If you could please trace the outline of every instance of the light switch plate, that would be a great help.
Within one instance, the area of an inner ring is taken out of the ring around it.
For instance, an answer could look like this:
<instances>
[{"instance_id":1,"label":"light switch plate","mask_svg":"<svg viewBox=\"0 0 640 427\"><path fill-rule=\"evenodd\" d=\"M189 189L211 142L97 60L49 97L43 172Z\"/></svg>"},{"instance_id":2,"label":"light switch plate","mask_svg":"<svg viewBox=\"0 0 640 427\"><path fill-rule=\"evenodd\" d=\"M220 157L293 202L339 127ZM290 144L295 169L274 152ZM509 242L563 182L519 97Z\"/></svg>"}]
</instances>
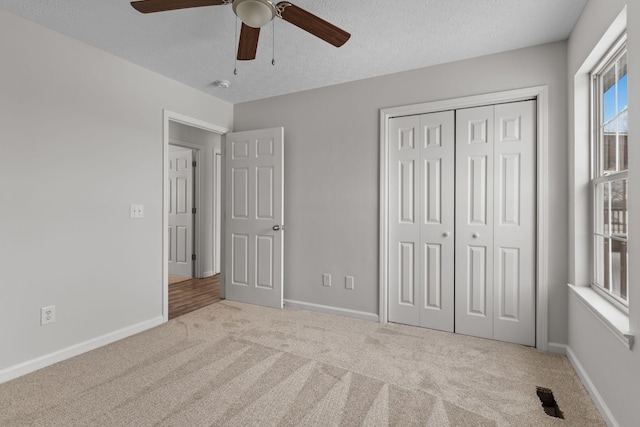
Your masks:
<instances>
[{"instance_id":1,"label":"light switch plate","mask_svg":"<svg viewBox=\"0 0 640 427\"><path fill-rule=\"evenodd\" d=\"M326 273L322 275L323 279L323 286L327 287L331 287L331 274L328 274Z\"/></svg>"}]
</instances>

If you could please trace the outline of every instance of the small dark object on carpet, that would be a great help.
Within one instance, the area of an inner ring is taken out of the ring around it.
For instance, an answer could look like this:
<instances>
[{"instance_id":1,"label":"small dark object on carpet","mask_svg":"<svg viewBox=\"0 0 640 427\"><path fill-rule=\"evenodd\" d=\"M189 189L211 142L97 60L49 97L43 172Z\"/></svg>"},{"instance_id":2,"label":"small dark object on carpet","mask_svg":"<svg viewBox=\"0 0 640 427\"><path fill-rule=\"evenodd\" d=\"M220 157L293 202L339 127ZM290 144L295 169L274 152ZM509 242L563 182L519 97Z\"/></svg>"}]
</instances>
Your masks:
<instances>
[{"instance_id":1,"label":"small dark object on carpet","mask_svg":"<svg viewBox=\"0 0 640 427\"><path fill-rule=\"evenodd\" d=\"M538 396L542 404L543 409L547 415L559 418L564 419L564 415L558 406L553 395L552 390L546 388L540 387L536 387Z\"/></svg>"}]
</instances>

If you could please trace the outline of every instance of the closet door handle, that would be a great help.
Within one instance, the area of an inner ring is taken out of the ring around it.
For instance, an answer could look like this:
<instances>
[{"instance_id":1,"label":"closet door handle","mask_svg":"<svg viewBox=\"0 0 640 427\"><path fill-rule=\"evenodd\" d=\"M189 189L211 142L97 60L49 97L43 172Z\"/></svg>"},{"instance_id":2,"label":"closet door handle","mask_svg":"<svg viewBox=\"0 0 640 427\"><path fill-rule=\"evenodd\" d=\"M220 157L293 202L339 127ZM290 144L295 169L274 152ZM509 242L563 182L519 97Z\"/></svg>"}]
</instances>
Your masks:
<instances>
[{"instance_id":1,"label":"closet door handle","mask_svg":"<svg viewBox=\"0 0 640 427\"><path fill-rule=\"evenodd\" d=\"M452 234L448 231L447 231L443 233L443 237L448 237Z\"/></svg>"},{"instance_id":2,"label":"closet door handle","mask_svg":"<svg viewBox=\"0 0 640 427\"><path fill-rule=\"evenodd\" d=\"M475 238L479 238L480 236L480 234L478 233L473 233L472 237Z\"/></svg>"}]
</instances>

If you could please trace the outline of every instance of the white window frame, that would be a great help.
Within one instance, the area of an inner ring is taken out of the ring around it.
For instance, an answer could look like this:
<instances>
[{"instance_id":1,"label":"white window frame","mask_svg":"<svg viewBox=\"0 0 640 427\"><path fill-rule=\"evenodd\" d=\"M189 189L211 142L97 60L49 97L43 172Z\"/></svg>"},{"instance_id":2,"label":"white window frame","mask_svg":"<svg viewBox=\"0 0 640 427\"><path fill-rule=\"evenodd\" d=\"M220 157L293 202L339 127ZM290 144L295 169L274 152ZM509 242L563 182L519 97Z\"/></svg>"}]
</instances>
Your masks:
<instances>
[{"instance_id":1,"label":"white window frame","mask_svg":"<svg viewBox=\"0 0 640 427\"><path fill-rule=\"evenodd\" d=\"M613 304L613 300L596 291L591 285L591 267L593 263L591 255L591 226L591 194L589 185L591 180L590 157L591 118L590 114L591 84L590 74L607 54L627 29L627 7L625 5L609 27L595 44L573 76L573 106L569 112L574 116L569 151L570 186L569 271L570 309L573 299L587 310L623 345L629 350L633 348L635 337L630 328L629 313ZM634 310L635 304L630 300L629 311ZM630 288L637 289L634 283L630 283ZM579 329L581 325L573 325Z\"/></svg>"},{"instance_id":2,"label":"white window frame","mask_svg":"<svg viewBox=\"0 0 640 427\"><path fill-rule=\"evenodd\" d=\"M597 268L603 268L604 259L598 260L598 248L596 244L598 235L602 236L604 234L596 232L599 219L598 212L599 205L596 190L597 185L608 182L623 180L628 180L628 169L620 171L600 174L603 156L601 140L603 136L600 131L600 119L602 104L601 75L611 64L616 62L627 50L626 42L627 36L625 31L608 50L590 73L590 121L591 125L590 140L590 190L591 224L590 228L591 240L591 246L590 257L592 261L591 282L591 287L598 293L619 309L628 314L630 285L627 265L626 279L627 287L627 299L624 300L597 283ZM612 239L628 242L628 233L626 238ZM608 281L612 286L612 279Z\"/></svg>"}]
</instances>

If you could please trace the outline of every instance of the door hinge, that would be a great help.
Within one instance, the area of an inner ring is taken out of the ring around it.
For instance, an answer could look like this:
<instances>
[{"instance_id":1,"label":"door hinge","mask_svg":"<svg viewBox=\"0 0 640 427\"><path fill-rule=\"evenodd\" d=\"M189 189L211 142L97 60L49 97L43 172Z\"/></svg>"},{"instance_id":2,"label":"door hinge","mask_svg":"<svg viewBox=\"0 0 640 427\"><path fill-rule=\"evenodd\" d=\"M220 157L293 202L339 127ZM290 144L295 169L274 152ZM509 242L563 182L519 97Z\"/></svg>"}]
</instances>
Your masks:
<instances>
[{"instance_id":1,"label":"door hinge","mask_svg":"<svg viewBox=\"0 0 640 427\"><path fill-rule=\"evenodd\" d=\"M193 161L192 164L193 167L196 167L197 166L197 162L195 161Z\"/></svg>"},{"instance_id":2,"label":"door hinge","mask_svg":"<svg viewBox=\"0 0 640 427\"><path fill-rule=\"evenodd\" d=\"M196 214L196 208L192 208L192 214Z\"/></svg>"},{"instance_id":3,"label":"door hinge","mask_svg":"<svg viewBox=\"0 0 640 427\"><path fill-rule=\"evenodd\" d=\"M196 254L192 254L192 261L195 261L196 259Z\"/></svg>"}]
</instances>

